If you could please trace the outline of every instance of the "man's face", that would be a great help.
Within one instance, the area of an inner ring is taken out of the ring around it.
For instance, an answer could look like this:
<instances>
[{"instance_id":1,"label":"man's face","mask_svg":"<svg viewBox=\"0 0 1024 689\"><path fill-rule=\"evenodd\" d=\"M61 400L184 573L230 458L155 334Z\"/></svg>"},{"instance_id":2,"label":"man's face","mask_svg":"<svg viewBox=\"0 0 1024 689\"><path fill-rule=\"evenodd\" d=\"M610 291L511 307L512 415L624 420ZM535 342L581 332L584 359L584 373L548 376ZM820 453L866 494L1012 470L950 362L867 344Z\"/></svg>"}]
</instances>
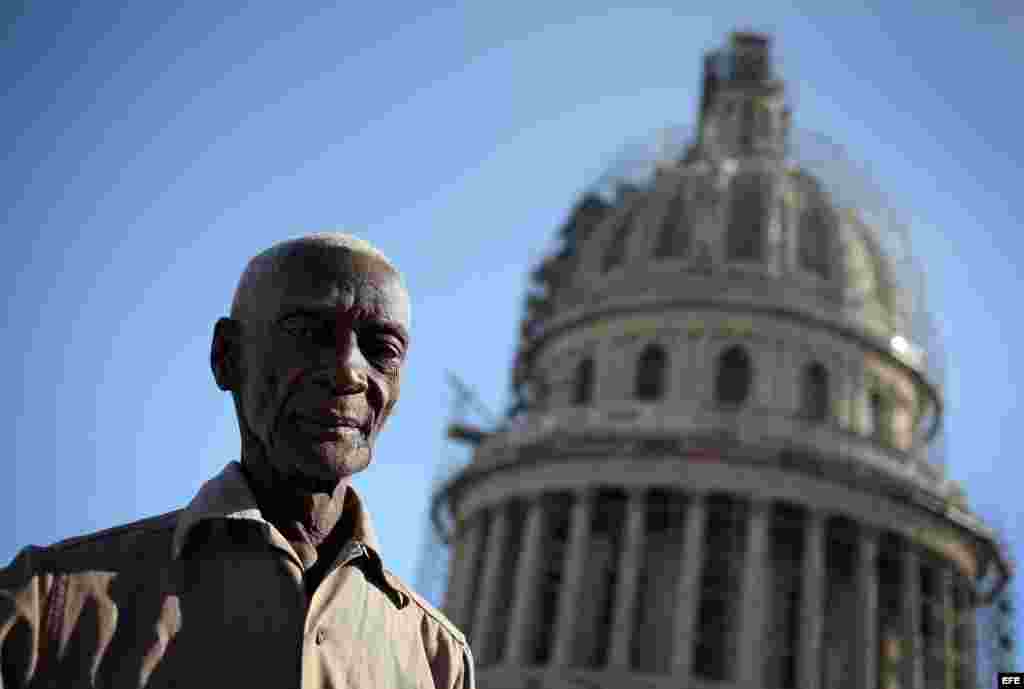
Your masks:
<instances>
[{"instance_id":1,"label":"man's face","mask_svg":"<svg viewBox=\"0 0 1024 689\"><path fill-rule=\"evenodd\" d=\"M409 343L409 297L390 267L377 259L341 248L308 248L285 260L284 269L261 283L256 304L251 304L252 317L242 324L242 379L237 391L245 424L262 445L274 474L300 486L329 486L365 468L371 462L373 445L399 396L401 370Z\"/></svg>"}]
</instances>

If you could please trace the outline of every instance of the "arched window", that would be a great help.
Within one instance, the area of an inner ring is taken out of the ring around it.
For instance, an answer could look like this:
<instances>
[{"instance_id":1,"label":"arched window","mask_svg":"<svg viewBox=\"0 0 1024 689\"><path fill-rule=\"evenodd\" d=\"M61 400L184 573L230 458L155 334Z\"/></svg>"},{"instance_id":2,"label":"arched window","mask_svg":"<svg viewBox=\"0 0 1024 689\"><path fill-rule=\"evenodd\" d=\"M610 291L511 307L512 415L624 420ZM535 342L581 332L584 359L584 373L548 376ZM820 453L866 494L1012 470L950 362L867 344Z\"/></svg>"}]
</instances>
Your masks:
<instances>
[{"instance_id":1,"label":"arched window","mask_svg":"<svg viewBox=\"0 0 1024 689\"><path fill-rule=\"evenodd\" d=\"M817 421L824 421L828 417L829 405L828 372L821 363L816 362L809 365L804 369L801 382L802 398L802 411L807 418Z\"/></svg>"},{"instance_id":2,"label":"arched window","mask_svg":"<svg viewBox=\"0 0 1024 689\"><path fill-rule=\"evenodd\" d=\"M628 212L621 218L605 251L602 261L602 272L606 273L623 263L625 259L626 244L629 233L632 226L633 216L633 212Z\"/></svg>"},{"instance_id":3,"label":"arched window","mask_svg":"<svg viewBox=\"0 0 1024 689\"><path fill-rule=\"evenodd\" d=\"M761 260L763 256L763 248L765 228L769 218L769 188L767 179L757 173L742 173L732 183L726 244L728 260Z\"/></svg>"},{"instance_id":4,"label":"arched window","mask_svg":"<svg viewBox=\"0 0 1024 689\"><path fill-rule=\"evenodd\" d=\"M686 189L681 187L674 194L669 203L659 231L653 255L657 258L682 257L689 253L691 239L691 217L685 197Z\"/></svg>"},{"instance_id":5,"label":"arched window","mask_svg":"<svg viewBox=\"0 0 1024 689\"><path fill-rule=\"evenodd\" d=\"M638 360L635 383L635 398L639 400L655 400L662 397L664 389L665 370L667 365L667 356L665 352L660 346L651 344L645 347Z\"/></svg>"},{"instance_id":6,"label":"arched window","mask_svg":"<svg viewBox=\"0 0 1024 689\"><path fill-rule=\"evenodd\" d=\"M750 392L752 373L749 357L743 347L737 345L727 349L719 356L716 369L715 398L719 404L729 406L739 406L745 402Z\"/></svg>"},{"instance_id":7,"label":"arched window","mask_svg":"<svg viewBox=\"0 0 1024 689\"><path fill-rule=\"evenodd\" d=\"M830 274L831 235L833 222L828 209L822 205L815 204L802 214L799 225L798 249L799 253L799 260L801 267L827 279Z\"/></svg>"},{"instance_id":8,"label":"arched window","mask_svg":"<svg viewBox=\"0 0 1024 689\"><path fill-rule=\"evenodd\" d=\"M575 374L572 404L577 406L589 404L592 400L594 381L594 363L593 359L588 357L578 363Z\"/></svg>"}]
</instances>

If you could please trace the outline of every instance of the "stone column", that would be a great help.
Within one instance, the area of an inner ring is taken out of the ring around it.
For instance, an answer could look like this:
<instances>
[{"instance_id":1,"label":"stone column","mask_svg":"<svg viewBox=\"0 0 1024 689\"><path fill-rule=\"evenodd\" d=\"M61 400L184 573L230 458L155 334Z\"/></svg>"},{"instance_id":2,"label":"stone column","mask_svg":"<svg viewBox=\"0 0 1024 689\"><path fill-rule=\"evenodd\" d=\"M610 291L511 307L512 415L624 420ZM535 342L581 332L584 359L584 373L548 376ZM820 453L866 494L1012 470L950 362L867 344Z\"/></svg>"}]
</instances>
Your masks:
<instances>
[{"instance_id":1,"label":"stone column","mask_svg":"<svg viewBox=\"0 0 1024 689\"><path fill-rule=\"evenodd\" d=\"M499 600L498 595L503 563L507 546L510 523L510 507L508 503L503 503L494 507L492 522L485 549L483 575L479 583L480 591L472 625L472 639L474 652L483 664L489 663L495 654L492 646L494 634L493 623L497 612Z\"/></svg>"},{"instance_id":2,"label":"stone column","mask_svg":"<svg viewBox=\"0 0 1024 689\"><path fill-rule=\"evenodd\" d=\"M790 413L795 413L799 411L802 404L800 384L802 379L802 372L803 358L800 352L794 349L791 344L787 342L787 347L784 351L783 367L779 373L782 377L780 383L783 392L784 410Z\"/></svg>"},{"instance_id":3,"label":"stone column","mask_svg":"<svg viewBox=\"0 0 1024 689\"><path fill-rule=\"evenodd\" d=\"M790 214L785 204L785 191L776 187L771 196L769 204L769 219L768 230L765 234L766 246L765 257L767 266L772 277L793 273L786 255L787 251L787 230L790 225Z\"/></svg>"},{"instance_id":4,"label":"stone column","mask_svg":"<svg viewBox=\"0 0 1024 689\"><path fill-rule=\"evenodd\" d=\"M874 529L861 524L858 547L857 570L858 611L858 642L856 650L857 664L860 673L857 686L861 689L875 689L878 683L878 661L879 649L878 630L879 606L878 557L878 535Z\"/></svg>"},{"instance_id":5,"label":"stone column","mask_svg":"<svg viewBox=\"0 0 1024 689\"><path fill-rule=\"evenodd\" d=\"M966 608L963 613L968 618L963 621L964 627L965 650L967 663L964 685L969 688L977 687L977 633L976 610L977 600L973 582L968 578L964 578L964 584L967 594Z\"/></svg>"},{"instance_id":6,"label":"stone column","mask_svg":"<svg viewBox=\"0 0 1024 689\"><path fill-rule=\"evenodd\" d=\"M770 503L753 499L747 526L746 551L742 582L740 611L738 680L741 685L757 686L762 679L764 662L763 643L766 610L767 576L767 561L769 545Z\"/></svg>"},{"instance_id":7,"label":"stone column","mask_svg":"<svg viewBox=\"0 0 1024 689\"><path fill-rule=\"evenodd\" d=\"M647 498L645 489L633 489L629 492L624 543L620 557L614 607L611 644L609 655L609 666L626 669L630 664L630 652L634 632L633 625L637 603L638 581L644 557Z\"/></svg>"},{"instance_id":8,"label":"stone column","mask_svg":"<svg viewBox=\"0 0 1024 689\"><path fill-rule=\"evenodd\" d=\"M852 373L854 382L853 408L854 416L854 430L862 434L869 435L874 434L873 421L870 417L870 398L868 388L868 382L869 378L866 369L865 364L862 359L856 365Z\"/></svg>"},{"instance_id":9,"label":"stone column","mask_svg":"<svg viewBox=\"0 0 1024 689\"><path fill-rule=\"evenodd\" d=\"M762 374L755 377L752 394L754 405L772 408L775 395L775 388L777 381L774 375ZM753 358L753 367L755 371L768 371L773 366L776 353L772 348L759 348L753 348L750 353Z\"/></svg>"},{"instance_id":10,"label":"stone column","mask_svg":"<svg viewBox=\"0 0 1024 689\"><path fill-rule=\"evenodd\" d=\"M454 570L450 589L447 593L449 611L452 621L465 632L470 629L473 619L474 590L479 591L480 582L474 579L478 560L482 555L486 525L487 513L479 511L467 520L466 529L460 538L462 547L459 553L461 559L453 564Z\"/></svg>"},{"instance_id":11,"label":"stone column","mask_svg":"<svg viewBox=\"0 0 1024 689\"><path fill-rule=\"evenodd\" d=\"M824 593L827 587L825 553L825 529L826 519L823 513L812 510L808 512L804 535L802 578L800 644L798 655L799 671L798 686L802 689L819 689L821 681L821 654L824 625Z\"/></svg>"},{"instance_id":12,"label":"stone column","mask_svg":"<svg viewBox=\"0 0 1024 689\"><path fill-rule=\"evenodd\" d=\"M715 369L713 355L713 350L710 344L709 330L705 316L693 320L703 322L701 335L689 339L690 345L691 366L690 371L694 394L699 407L711 403L714 396L714 383Z\"/></svg>"},{"instance_id":13,"label":"stone column","mask_svg":"<svg viewBox=\"0 0 1024 689\"><path fill-rule=\"evenodd\" d=\"M526 521L522 550L516 574L515 594L509 624L509 630L505 658L507 663L513 665L522 665L527 659L529 650L527 646L533 639L541 574L543 573L542 564L545 518L545 506L542 496L537 496L529 505Z\"/></svg>"},{"instance_id":14,"label":"stone column","mask_svg":"<svg viewBox=\"0 0 1024 689\"><path fill-rule=\"evenodd\" d=\"M685 327L675 339L675 346L669 358L668 374L671 378L671 384L667 394L674 403L681 401L688 402L692 383L692 371L690 365L692 354L690 350L692 342L688 339Z\"/></svg>"},{"instance_id":15,"label":"stone column","mask_svg":"<svg viewBox=\"0 0 1024 689\"><path fill-rule=\"evenodd\" d=\"M923 663L921 627L920 560L916 544L908 540L904 540L902 589L903 593L903 637L901 665L901 689L923 689Z\"/></svg>"},{"instance_id":16,"label":"stone column","mask_svg":"<svg viewBox=\"0 0 1024 689\"><path fill-rule=\"evenodd\" d=\"M586 490L576 495L571 514L570 534L559 600L559 608L556 626L552 663L562 668L572 665L577 623L581 616L579 610L584 603L582 591L589 553L591 526L593 516L594 494L592 490Z\"/></svg>"},{"instance_id":17,"label":"stone column","mask_svg":"<svg viewBox=\"0 0 1024 689\"><path fill-rule=\"evenodd\" d=\"M591 401L591 409L595 406L597 402L611 398L611 388L609 379L615 368L610 360L613 350L608 337L604 335L598 342L592 355L594 362L594 374Z\"/></svg>"},{"instance_id":18,"label":"stone column","mask_svg":"<svg viewBox=\"0 0 1024 689\"><path fill-rule=\"evenodd\" d=\"M953 566L945 562L939 569L938 583L939 587L938 595L941 603L942 619L943 675L943 682L942 689L956 689L956 656L955 633L956 615L953 596L954 575Z\"/></svg>"},{"instance_id":19,"label":"stone column","mask_svg":"<svg viewBox=\"0 0 1024 689\"><path fill-rule=\"evenodd\" d=\"M601 378L601 384L602 399L614 401L629 400L633 398L634 374L636 368L634 355L635 343L606 335L603 344L605 361Z\"/></svg>"},{"instance_id":20,"label":"stone column","mask_svg":"<svg viewBox=\"0 0 1024 689\"><path fill-rule=\"evenodd\" d=\"M787 413L791 412L789 408L788 389L790 374L787 368L788 358L787 344L783 339L775 342L773 347L774 365L772 366L773 390L772 407Z\"/></svg>"},{"instance_id":21,"label":"stone column","mask_svg":"<svg viewBox=\"0 0 1024 689\"><path fill-rule=\"evenodd\" d=\"M836 406L837 417L836 421L841 428L848 430L854 429L853 409L856 387L853 380L853 365L845 358L837 359L836 377L837 381L836 392L838 396L838 402Z\"/></svg>"},{"instance_id":22,"label":"stone column","mask_svg":"<svg viewBox=\"0 0 1024 689\"><path fill-rule=\"evenodd\" d=\"M685 531L682 560L680 564L680 571L673 628L675 640L671 666L673 674L680 677L682 685L688 685L692 671L696 621L699 602L704 546L706 518L706 504L704 495L694 495L687 506L685 514Z\"/></svg>"}]
</instances>

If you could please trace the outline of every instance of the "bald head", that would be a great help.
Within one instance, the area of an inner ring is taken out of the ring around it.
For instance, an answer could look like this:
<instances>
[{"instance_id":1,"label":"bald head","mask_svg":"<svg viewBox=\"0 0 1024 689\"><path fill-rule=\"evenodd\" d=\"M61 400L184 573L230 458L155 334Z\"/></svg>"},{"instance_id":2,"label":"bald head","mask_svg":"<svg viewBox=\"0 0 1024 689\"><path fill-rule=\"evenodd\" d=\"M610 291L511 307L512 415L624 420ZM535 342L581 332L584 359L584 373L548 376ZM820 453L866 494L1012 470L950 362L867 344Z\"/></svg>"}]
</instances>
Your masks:
<instances>
[{"instance_id":1,"label":"bald head","mask_svg":"<svg viewBox=\"0 0 1024 689\"><path fill-rule=\"evenodd\" d=\"M233 394L242 434L244 463L270 473L297 490L317 491L367 467L374 442L398 399L402 369L410 343L409 298L398 271L386 257L367 242L345 234L318 234L284 241L255 256L248 264L235 291L230 318L220 319L215 327L210 363L218 386Z\"/></svg>"},{"instance_id":2,"label":"bald head","mask_svg":"<svg viewBox=\"0 0 1024 689\"><path fill-rule=\"evenodd\" d=\"M390 260L368 241L345 233L331 232L313 234L280 242L258 254L248 262L236 288L231 305L231 318L243 322L265 315L267 299L271 288L293 278L292 272L308 267L311 260L322 259L331 255L347 255L382 265L397 277L400 283L404 283L401 274Z\"/></svg>"}]
</instances>

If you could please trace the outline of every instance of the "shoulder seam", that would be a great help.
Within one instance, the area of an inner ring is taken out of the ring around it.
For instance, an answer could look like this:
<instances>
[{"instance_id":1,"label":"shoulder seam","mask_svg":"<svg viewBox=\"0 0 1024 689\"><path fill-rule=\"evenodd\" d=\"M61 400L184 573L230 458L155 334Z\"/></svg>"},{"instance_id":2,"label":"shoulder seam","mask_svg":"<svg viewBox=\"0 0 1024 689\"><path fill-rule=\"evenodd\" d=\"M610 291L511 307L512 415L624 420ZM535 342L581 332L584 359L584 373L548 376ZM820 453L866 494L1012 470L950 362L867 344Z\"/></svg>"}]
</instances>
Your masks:
<instances>
[{"instance_id":1,"label":"shoulder seam","mask_svg":"<svg viewBox=\"0 0 1024 689\"><path fill-rule=\"evenodd\" d=\"M89 544L98 540L133 532L155 532L173 530L176 520L170 521L170 517L176 517L182 510L173 511L102 530L89 534L77 536L62 540L50 545L46 549L52 551L61 551L81 545Z\"/></svg>"},{"instance_id":2,"label":"shoulder seam","mask_svg":"<svg viewBox=\"0 0 1024 689\"><path fill-rule=\"evenodd\" d=\"M406 593L426 615L430 617L458 643L462 646L468 647L468 641L462 631L458 629L454 622L450 620L420 595L407 586L402 585ZM397 578L393 573L387 571L390 576Z\"/></svg>"}]
</instances>

